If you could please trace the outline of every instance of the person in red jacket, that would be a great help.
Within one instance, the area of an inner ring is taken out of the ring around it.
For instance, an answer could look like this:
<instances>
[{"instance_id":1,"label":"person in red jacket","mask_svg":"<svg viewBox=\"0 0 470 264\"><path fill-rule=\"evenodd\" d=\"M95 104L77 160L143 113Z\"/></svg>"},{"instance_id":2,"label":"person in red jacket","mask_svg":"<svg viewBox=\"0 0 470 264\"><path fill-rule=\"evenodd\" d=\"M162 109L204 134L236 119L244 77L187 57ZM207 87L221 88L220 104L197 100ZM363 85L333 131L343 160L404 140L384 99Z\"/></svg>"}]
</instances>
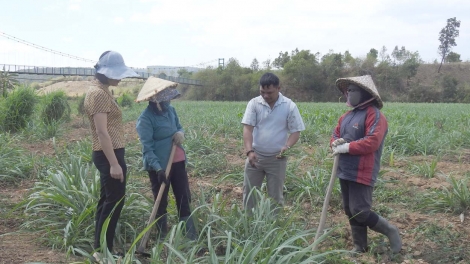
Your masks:
<instances>
[{"instance_id":1,"label":"person in red jacket","mask_svg":"<svg viewBox=\"0 0 470 264\"><path fill-rule=\"evenodd\" d=\"M351 228L354 247L353 252L365 252L367 248L367 228L386 235L389 239L392 252L397 253L401 250L402 244L398 228L371 210L373 189L380 169L380 162L385 139L388 129L388 124L386 118L380 110L384 105L370 75L355 77L341 78L336 81L336 86L347 98L347 105L353 109L348 111L341 116L331 138L330 142L334 155L340 155L337 173L340 183L344 211L348 217Z\"/></svg>"}]
</instances>

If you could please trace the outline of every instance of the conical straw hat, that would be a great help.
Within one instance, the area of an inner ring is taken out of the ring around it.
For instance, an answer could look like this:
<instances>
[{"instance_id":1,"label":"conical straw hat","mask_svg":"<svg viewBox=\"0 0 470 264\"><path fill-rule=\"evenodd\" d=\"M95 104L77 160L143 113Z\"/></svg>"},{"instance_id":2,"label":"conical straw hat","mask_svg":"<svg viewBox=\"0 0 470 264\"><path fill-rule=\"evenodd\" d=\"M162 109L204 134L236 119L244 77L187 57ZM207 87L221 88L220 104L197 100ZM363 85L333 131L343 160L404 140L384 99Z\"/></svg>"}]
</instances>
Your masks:
<instances>
[{"instance_id":1,"label":"conical straw hat","mask_svg":"<svg viewBox=\"0 0 470 264\"><path fill-rule=\"evenodd\" d=\"M137 102L148 101L151 97L168 88L175 88L178 84L178 83L173 82L155 77L151 76L150 76L145 83L139 93L136 100L134 101Z\"/></svg>"},{"instance_id":2,"label":"conical straw hat","mask_svg":"<svg viewBox=\"0 0 470 264\"><path fill-rule=\"evenodd\" d=\"M336 81L336 85L340 92L344 94L347 94L347 89L349 85L350 84L354 84L360 87L368 92L376 99L377 103L377 106L380 110L383 106L383 102L377 90L371 76L369 75L366 75L362 76L344 78L340 78Z\"/></svg>"}]
</instances>

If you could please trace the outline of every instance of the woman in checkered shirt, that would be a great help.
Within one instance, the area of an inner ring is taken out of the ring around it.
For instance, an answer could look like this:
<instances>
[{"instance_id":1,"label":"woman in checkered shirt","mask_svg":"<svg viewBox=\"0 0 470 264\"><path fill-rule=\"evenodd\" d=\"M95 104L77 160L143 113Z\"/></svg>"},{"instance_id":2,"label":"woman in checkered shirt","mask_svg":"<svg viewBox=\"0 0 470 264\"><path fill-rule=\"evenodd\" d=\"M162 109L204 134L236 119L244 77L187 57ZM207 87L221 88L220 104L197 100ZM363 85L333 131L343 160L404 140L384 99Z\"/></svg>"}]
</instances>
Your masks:
<instances>
[{"instance_id":1,"label":"woman in checkered shirt","mask_svg":"<svg viewBox=\"0 0 470 264\"><path fill-rule=\"evenodd\" d=\"M112 51L106 51L100 56L99 61L95 66L96 70L95 79L87 92L84 103L85 110L90 121L93 146L92 160L100 173L100 180L101 186L96 215L94 246L95 250L94 257L98 259L101 257L99 251L106 251L101 248L100 237L103 225L105 221L114 209L114 211L110 219L106 236L106 244L109 251L112 252L115 230L124 202L127 166L124 158L125 152L125 145L122 121L122 111L109 90L109 86L117 86L121 79L129 77L137 77L139 75L125 65L123 58L118 52Z\"/></svg>"}]
</instances>

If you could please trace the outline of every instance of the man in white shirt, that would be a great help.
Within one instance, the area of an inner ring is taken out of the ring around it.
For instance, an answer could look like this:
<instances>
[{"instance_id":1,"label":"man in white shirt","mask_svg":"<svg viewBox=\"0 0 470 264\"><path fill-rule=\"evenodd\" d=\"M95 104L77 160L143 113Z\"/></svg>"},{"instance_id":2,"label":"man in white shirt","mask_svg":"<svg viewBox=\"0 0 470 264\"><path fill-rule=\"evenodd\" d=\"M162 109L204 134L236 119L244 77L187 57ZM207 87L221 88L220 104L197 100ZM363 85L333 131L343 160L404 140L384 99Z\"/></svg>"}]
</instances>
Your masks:
<instances>
[{"instance_id":1,"label":"man in white shirt","mask_svg":"<svg viewBox=\"0 0 470 264\"><path fill-rule=\"evenodd\" d=\"M286 173L287 158L282 154L288 149L292 147L298 140L300 136L300 131L306 130L298 109L294 102L280 93L280 89L279 78L272 73L265 73L260 79L260 96L251 99L248 104L241 123L244 125L243 132L244 145L247 158L245 164L243 194L243 203L245 207L249 212L256 207L256 200L255 193L251 192L253 188L260 188L265 177L266 177L268 195L281 207L284 203L283 190Z\"/></svg>"}]
</instances>

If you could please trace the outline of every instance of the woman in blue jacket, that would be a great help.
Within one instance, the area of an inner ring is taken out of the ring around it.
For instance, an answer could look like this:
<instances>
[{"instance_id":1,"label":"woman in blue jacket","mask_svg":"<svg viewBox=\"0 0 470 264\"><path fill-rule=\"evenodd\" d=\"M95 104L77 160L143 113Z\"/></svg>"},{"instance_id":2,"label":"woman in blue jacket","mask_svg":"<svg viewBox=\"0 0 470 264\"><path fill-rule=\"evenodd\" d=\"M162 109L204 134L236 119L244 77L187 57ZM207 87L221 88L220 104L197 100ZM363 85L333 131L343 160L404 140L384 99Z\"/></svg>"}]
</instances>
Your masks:
<instances>
[{"instance_id":1,"label":"woman in blue jacket","mask_svg":"<svg viewBox=\"0 0 470 264\"><path fill-rule=\"evenodd\" d=\"M180 96L179 92L175 89L170 87L159 92L150 98L148 107L143 111L137 121L136 128L142 145L143 161L144 168L148 173L152 188L153 194L155 201L162 183L166 184L156 216L157 220L157 225L159 239L164 239L167 233L167 215L168 195L170 184L171 184L176 201L179 220L186 222L186 236L192 240L196 240L197 236L191 214L190 206L191 198L188 179L185 162L186 158L182 144L184 140L184 131L179 121L178 116L173 106L170 105L170 100L174 99ZM176 148L168 180L166 177L165 171L173 144L175 144Z\"/></svg>"}]
</instances>

